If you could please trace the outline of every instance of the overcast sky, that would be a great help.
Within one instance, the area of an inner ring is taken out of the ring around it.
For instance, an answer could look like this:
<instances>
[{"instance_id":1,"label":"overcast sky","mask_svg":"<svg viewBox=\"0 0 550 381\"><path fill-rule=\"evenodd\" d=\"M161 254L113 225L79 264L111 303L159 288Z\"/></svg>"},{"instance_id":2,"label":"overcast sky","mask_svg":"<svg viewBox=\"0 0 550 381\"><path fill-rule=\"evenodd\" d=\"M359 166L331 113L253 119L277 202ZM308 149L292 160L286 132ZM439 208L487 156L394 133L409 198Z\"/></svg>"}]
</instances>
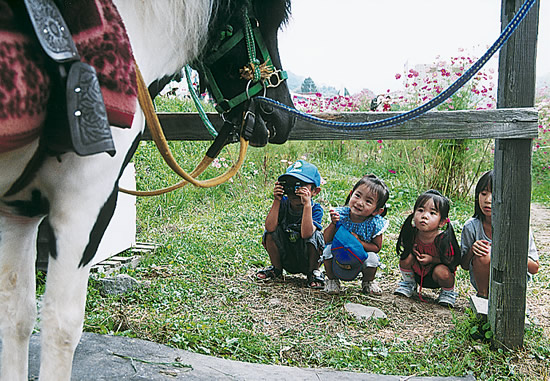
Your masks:
<instances>
[{"instance_id":1,"label":"overcast sky","mask_svg":"<svg viewBox=\"0 0 550 381\"><path fill-rule=\"evenodd\" d=\"M500 12L501 0L331 0L292 0L292 17L288 25L280 32L279 39L281 59L284 68L298 75L312 77L317 85L327 84L339 88L346 87L353 92L368 88L379 94L389 89L396 90L400 85L395 79L395 73L402 73L405 65L428 64L434 62L438 54L445 59L457 54L461 47L479 58L498 37L500 32ZM550 1L541 1L537 66L537 75L550 75ZM487 65L497 68L497 58L493 58Z\"/></svg>"}]
</instances>

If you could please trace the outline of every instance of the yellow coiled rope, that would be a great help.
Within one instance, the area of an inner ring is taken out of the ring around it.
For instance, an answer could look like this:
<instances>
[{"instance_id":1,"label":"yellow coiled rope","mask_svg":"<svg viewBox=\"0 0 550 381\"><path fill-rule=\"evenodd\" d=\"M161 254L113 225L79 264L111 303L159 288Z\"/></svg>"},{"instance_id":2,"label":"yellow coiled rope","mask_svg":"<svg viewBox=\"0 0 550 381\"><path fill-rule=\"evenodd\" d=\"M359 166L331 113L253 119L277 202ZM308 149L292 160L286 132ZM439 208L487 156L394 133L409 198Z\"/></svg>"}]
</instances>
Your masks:
<instances>
[{"instance_id":1,"label":"yellow coiled rope","mask_svg":"<svg viewBox=\"0 0 550 381\"><path fill-rule=\"evenodd\" d=\"M211 164L214 159L206 155L193 171L189 174L179 166L171 152L156 113L149 93L138 67L136 66L138 94L138 99L145 116L152 138L156 145L161 155L169 167L184 180L174 185L164 188L152 191L136 191L120 188L121 192L137 196L154 196L166 193L180 188L189 183L199 187L213 187L219 185L228 180L237 173L245 159L248 145L248 141L241 137L238 161L223 174L211 179L201 180L195 179Z\"/></svg>"}]
</instances>

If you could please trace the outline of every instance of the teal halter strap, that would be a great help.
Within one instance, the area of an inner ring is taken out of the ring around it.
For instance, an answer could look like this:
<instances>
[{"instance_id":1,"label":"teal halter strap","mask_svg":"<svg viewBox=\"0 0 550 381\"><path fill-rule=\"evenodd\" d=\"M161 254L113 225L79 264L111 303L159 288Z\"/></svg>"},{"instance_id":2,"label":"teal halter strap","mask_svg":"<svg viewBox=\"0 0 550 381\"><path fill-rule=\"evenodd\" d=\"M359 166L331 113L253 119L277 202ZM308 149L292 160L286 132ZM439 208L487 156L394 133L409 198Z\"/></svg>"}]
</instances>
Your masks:
<instances>
[{"instance_id":1,"label":"teal halter strap","mask_svg":"<svg viewBox=\"0 0 550 381\"><path fill-rule=\"evenodd\" d=\"M249 65L253 72L253 82L257 82L261 80L260 61L256 57L256 52L254 38L254 34L252 30L252 26L248 14L248 9L244 7L243 14L243 22L245 26L245 38L249 60Z\"/></svg>"},{"instance_id":2,"label":"teal halter strap","mask_svg":"<svg viewBox=\"0 0 550 381\"><path fill-rule=\"evenodd\" d=\"M203 123L211 136L215 137L219 134L217 132L209 120L203 107L196 93L191 80L191 69L189 65L185 65L185 73L189 92L194 102L196 108Z\"/></svg>"}]
</instances>

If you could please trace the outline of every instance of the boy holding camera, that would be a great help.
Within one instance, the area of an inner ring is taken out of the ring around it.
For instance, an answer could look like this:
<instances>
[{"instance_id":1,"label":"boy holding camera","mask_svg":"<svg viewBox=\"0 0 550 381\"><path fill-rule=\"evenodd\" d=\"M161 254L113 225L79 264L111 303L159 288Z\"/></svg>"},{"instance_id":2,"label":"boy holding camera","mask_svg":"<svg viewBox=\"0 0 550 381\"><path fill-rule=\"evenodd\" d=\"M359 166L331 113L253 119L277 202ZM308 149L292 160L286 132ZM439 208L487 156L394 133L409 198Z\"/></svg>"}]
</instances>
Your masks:
<instances>
[{"instance_id":1,"label":"boy holding camera","mask_svg":"<svg viewBox=\"0 0 550 381\"><path fill-rule=\"evenodd\" d=\"M308 287L319 289L324 289L324 276L319 269L319 259L324 247L324 241L322 233L322 224L323 210L320 204L312 202L312 198L320 192L321 175L314 165L303 160L298 160L283 173L275 184L273 195L274 199L265 221L265 230L262 242L270 258L271 266L257 272L256 277L261 280L281 278L283 269L292 274L301 273L306 274Z\"/></svg>"}]
</instances>

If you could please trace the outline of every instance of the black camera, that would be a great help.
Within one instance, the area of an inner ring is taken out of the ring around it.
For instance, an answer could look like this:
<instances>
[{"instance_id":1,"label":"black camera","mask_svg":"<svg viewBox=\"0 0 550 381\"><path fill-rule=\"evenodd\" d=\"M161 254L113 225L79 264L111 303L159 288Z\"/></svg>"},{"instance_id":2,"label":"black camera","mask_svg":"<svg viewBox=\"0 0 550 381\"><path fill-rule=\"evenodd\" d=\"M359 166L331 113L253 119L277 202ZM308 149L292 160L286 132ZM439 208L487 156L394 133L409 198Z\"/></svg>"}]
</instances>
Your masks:
<instances>
[{"instance_id":1,"label":"black camera","mask_svg":"<svg viewBox=\"0 0 550 381\"><path fill-rule=\"evenodd\" d=\"M284 194L290 195L294 195L296 191L297 190L301 187L305 185L306 184L299 181L294 181L282 180L278 182L283 186L284 192Z\"/></svg>"}]
</instances>

